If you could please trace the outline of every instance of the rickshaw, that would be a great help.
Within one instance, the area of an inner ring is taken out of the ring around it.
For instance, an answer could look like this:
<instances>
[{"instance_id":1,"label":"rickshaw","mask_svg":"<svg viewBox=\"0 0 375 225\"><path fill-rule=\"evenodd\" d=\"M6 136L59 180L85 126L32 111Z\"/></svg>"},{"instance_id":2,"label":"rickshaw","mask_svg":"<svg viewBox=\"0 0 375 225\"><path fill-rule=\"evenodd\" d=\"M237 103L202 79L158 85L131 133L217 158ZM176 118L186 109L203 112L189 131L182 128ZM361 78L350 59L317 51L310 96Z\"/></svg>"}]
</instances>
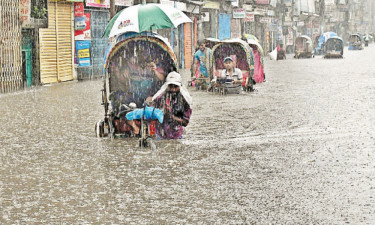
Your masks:
<instances>
[{"instance_id":1,"label":"rickshaw","mask_svg":"<svg viewBox=\"0 0 375 225\"><path fill-rule=\"evenodd\" d=\"M221 74L224 68L224 58L229 56L232 58L236 68L238 68L242 71L243 79L242 85L238 87L242 87L242 89L249 92L254 90L253 86L255 82L253 79L254 71L254 60L253 51L251 47L244 41L240 39L228 39L221 42L214 46L211 53L211 70L213 75L212 80L215 76L217 81L213 86L212 90L221 94L225 94L229 91L226 87L226 82L225 78L221 78Z\"/></svg>"},{"instance_id":2,"label":"rickshaw","mask_svg":"<svg viewBox=\"0 0 375 225\"><path fill-rule=\"evenodd\" d=\"M264 52L262 47L259 42L256 38L247 38L247 43L249 44L253 51L254 59L254 73L253 78L256 82L257 83L262 83L265 78L264 69L264 61L263 56L264 58Z\"/></svg>"},{"instance_id":3,"label":"rickshaw","mask_svg":"<svg viewBox=\"0 0 375 225\"><path fill-rule=\"evenodd\" d=\"M350 34L349 41L349 45L348 50L361 50L363 49L362 38L360 34L356 33L351 35Z\"/></svg>"},{"instance_id":4,"label":"rickshaw","mask_svg":"<svg viewBox=\"0 0 375 225\"><path fill-rule=\"evenodd\" d=\"M188 86L194 87L198 90L205 89L209 86L209 78L199 77L198 68L199 70L199 64L196 72L192 69L191 70L191 78L193 78L189 81L188 82ZM220 42L220 40L215 38L206 38L204 39L205 45L205 47L211 49L218 43ZM195 58L195 54L193 54L192 62L191 67L192 68L194 68ZM199 50L199 46L196 46L195 51L196 52Z\"/></svg>"},{"instance_id":5,"label":"rickshaw","mask_svg":"<svg viewBox=\"0 0 375 225\"><path fill-rule=\"evenodd\" d=\"M330 38L326 40L324 47L324 58L343 58L344 41L340 37L336 36L337 37L330 37Z\"/></svg>"},{"instance_id":6,"label":"rickshaw","mask_svg":"<svg viewBox=\"0 0 375 225\"><path fill-rule=\"evenodd\" d=\"M217 44L221 41L220 40L216 38L206 38L204 39L206 44L205 47L206 45L206 47L211 49Z\"/></svg>"},{"instance_id":7,"label":"rickshaw","mask_svg":"<svg viewBox=\"0 0 375 225\"><path fill-rule=\"evenodd\" d=\"M327 40L332 37L338 37L338 35L334 32L330 32L332 31L324 33L318 38L318 43L317 47L318 46L315 50L315 53L320 55L325 53L324 52L325 47L324 47Z\"/></svg>"},{"instance_id":8,"label":"rickshaw","mask_svg":"<svg viewBox=\"0 0 375 225\"><path fill-rule=\"evenodd\" d=\"M165 77L170 72L177 71L177 59L172 49L167 40L155 33L143 32L141 33L125 33L113 39L106 52L104 67L104 82L102 92L102 104L104 107L104 119L96 123L95 129L98 137L109 136L112 138L119 137L132 137L141 136L140 143L141 146L146 146L150 136L154 135L154 130L155 120L144 121L143 117L138 120L131 121L127 119L127 114L135 110L140 109L149 110L144 103L147 97L154 95L162 86L163 81L151 72L149 66L152 62L156 64L158 73L164 73ZM141 129L139 132L134 132L135 126Z\"/></svg>"},{"instance_id":9,"label":"rickshaw","mask_svg":"<svg viewBox=\"0 0 375 225\"><path fill-rule=\"evenodd\" d=\"M296 59L303 58L312 58L313 56L313 45L312 41L310 37L305 35L304 35L297 37L295 41L295 54L294 58L298 58Z\"/></svg>"}]
</instances>

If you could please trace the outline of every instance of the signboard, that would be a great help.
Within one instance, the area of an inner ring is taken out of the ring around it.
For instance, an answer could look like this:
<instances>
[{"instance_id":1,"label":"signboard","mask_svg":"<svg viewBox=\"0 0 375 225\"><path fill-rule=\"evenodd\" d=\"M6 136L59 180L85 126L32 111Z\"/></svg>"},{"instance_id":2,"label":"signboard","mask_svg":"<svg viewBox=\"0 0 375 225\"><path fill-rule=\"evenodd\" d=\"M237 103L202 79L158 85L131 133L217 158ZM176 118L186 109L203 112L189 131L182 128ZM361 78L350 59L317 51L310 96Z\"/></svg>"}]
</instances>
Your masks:
<instances>
[{"instance_id":1,"label":"signboard","mask_svg":"<svg viewBox=\"0 0 375 225\"><path fill-rule=\"evenodd\" d=\"M268 10L267 12L267 16L274 16L275 14L276 13L272 10Z\"/></svg>"},{"instance_id":2,"label":"signboard","mask_svg":"<svg viewBox=\"0 0 375 225\"><path fill-rule=\"evenodd\" d=\"M91 42L92 41L76 41L76 50L78 61L79 67L82 67L91 66L90 54Z\"/></svg>"},{"instance_id":3,"label":"signboard","mask_svg":"<svg viewBox=\"0 0 375 225\"><path fill-rule=\"evenodd\" d=\"M292 0L284 0L285 5L290 7L291 5L292 7Z\"/></svg>"},{"instance_id":4,"label":"signboard","mask_svg":"<svg viewBox=\"0 0 375 225\"><path fill-rule=\"evenodd\" d=\"M74 13L75 17L83 17L84 15L84 4L82 3L75 3L74 8Z\"/></svg>"},{"instance_id":5,"label":"signboard","mask_svg":"<svg viewBox=\"0 0 375 225\"><path fill-rule=\"evenodd\" d=\"M269 0L257 0L257 4L269 4Z\"/></svg>"},{"instance_id":6,"label":"signboard","mask_svg":"<svg viewBox=\"0 0 375 225\"><path fill-rule=\"evenodd\" d=\"M204 6L203 8L218 9L220 9L220 3L218 2L210 1L206 1L204 2Z\"/></svg>"},{"instance_id":7,"label":"signboard","mask_svg":"<svg viewBox=\"0 0 375 225\"><path fill-rule=\"evenodd\" d=\"M174 7L174 2L169 0L160 0L160 4L165 5L167 5L171 7Z\"/></svg>"},{"instance_id":8,"label":"signboard","mask_svg":"<svg viewBox=\"0 0 375 225\"><path fill-rule=\"evenodd\" d=\"M30 0L20 0L20 5L19 3L20 10L20 14L21 26L23 27L30 23L31 15L31 5Z\"/></svg>"},{"instance_id":9,"label":"signboard","mask_svg":"<svg viewBox=\"0 0 375 225\"><path fill-rule=\"evenodd\" d=\"M240 9L233 9L233 17L231 18L236 18L240 19L245 18L245 13L246 13L245 9L238 8Z\"/></svg>"},{"instance_id":10,"label":"signboard","mask_svg":"<svg viewBox=\"0 0 375 225\"><path fill-rule=\"evenodd\" d=\"M244 21L247 22L254 22L255 20L255 18L254 13L250 12L246 12L245 15L245 17Z\"/></svg>"},{"instance_id":11,"label":"signboard","mask_svg":"<svg viewBox=\"0 0 375 225\"><path fill-rule=\"evenodd\" d=\"M274 7L276 7L277 3L277 0L270 0L270 5Z\"/></svg>"},{"instance_id":12,"label":"signboard","mask_svg":"<svg viewBox=\"0 0 375 225\"><path fill-rule=\"evenodd\" d=\"M86 6L89 7L93 7L106 8L110 8L110 0L86 0Z\"/></svg>"},{"instance_id":13,"label":"signboard","mask_svg":"<svg viewBox=\"0 0 375 225\"><path fill-rule=\"evenodd\" d=\"M169 0L160 0L160 4L164 5L168 5L168 6L176 8L182 11L187 11L187 8L186 3L173 1Z\"/></svg>"},{"instance_id":14,"label":"signboard","mask_svg":"<svg viewBox=\"0 0 375 225\"><path fill-rule=\"evenodd\" d=\"M91 21L91 14L89 13L84 13L84 16L83 16L85 24L85 29L81 30L76 30L75 33L75 40L91 40Z\"/></svg>"},{"instance_id":15,"label":"signboard","mask_svg":"<svg viewBox=\"0 0 375 225\"><path fill-rule=\"evenodd\" d=\"M261 23L265 23L268 24L266 23L271 23L271 18L267 17L261 17L259 22Z\"/></svg>"},{"instance_id":16,"label":"signboard","mask_svg":"<svg viewBox=\"0 0 375 225\"><path fill-rule=\"evenodd\" d=\"M335 5L335 0L325 0L325 4L326 6L331 5Z\"/></svg>"},{"instance_id":17,"label":"signboard","mask_svg":"<svg viewBox=\"0 0 375 225\"><path fill-rule=\"evenodd\" d=\"M239 19L232 19L231 22L231 38L241 38L241 20Z\"/></svg>"},{"instance_id":18,"label":"signboard","mask_svg":"<svg viewBox=\"0 0 375 225\"><path fill-rule=\"evenodd\" d=\"M258 15L265 15L266 11L266 9L261 7L256 7L258 8L255 8L254 12Z\"/></svg>"},{"instance_id":19,"label":"signboard","mask_svg":"<svg viewBox=\"0 0 375 225\"><path fill-rule=\"evenodd\" d=\"M134 0L116 0L115 3L115 5L122 6L130 6L134 5Z\"/></svg>"},{"instance_id":20,"label":"signboard","mask_svg":"<svg viewBox=\"0 0 375 225\"><path fill-rule=\"evenodd\" d=\"M347 5L337 5L337 9L338 8L340 12L348 12L349 10L349 6Z\"/></svg>"},{"instance_id":21,"label":"signboard","mask_svg":"<svg viewBox=\"0 0 375 225\"><path fill-rule=\"evenodd\" d=\"M298 27L303 27L305 25L304 21L298 21L297 24Z\"/></svg>"},{"instance_id":22,"label":"signboard","mask_svg":"<svg viewBox=\"0 0 375 225\"><path fill-rule=\"evenodd\" d=\"M253 6L251 5L244 4L243 6L246 11L252 11L253 10Z\"/></svg>"},{"instance_id":23,"label":"signboard","mask_svg":"<svg viewBox=\"0 0 375 225\"><path fill-rule=\"evenodd\" d=\"M187 10L186 3L180 2L175 2L175 8L176 8L182 11L186 11Z\"/></svg>"},{"instance_id":24,"label":"signboard","mask_svg":"<svg viewBox=\"0 0 375 225\"><path fill-rule=\"evenodd\" d=\"M239 0L230 0L232 1L231 4L233 7L238 7L239 5Z\"/></svg>"},{"instance_id":25,"label":"signboard","mask_svg":"<svg viewBox=\"0 0 375 225\"><path fill-rule=\"evenodd\" d=\"M292 26L292 22L290 21L286 21L285 23L284 21L284 26Z\"/></svg>"}]
</instances>

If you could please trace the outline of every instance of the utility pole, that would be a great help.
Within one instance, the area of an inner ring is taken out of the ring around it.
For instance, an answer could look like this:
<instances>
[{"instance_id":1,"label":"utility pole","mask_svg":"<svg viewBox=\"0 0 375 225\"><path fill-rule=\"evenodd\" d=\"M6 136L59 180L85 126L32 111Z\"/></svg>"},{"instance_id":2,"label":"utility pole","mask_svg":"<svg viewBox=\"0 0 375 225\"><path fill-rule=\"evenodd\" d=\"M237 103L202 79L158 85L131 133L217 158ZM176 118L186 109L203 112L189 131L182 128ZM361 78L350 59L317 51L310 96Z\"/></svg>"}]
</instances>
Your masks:
<instances>
[{"instance_id":1,"label":"utility pole","mask_svg":"<svg viewBox=\"0 0 375 225\"><path fill-rule=\"evenodd\" d=\"M110 18L112 18L116 15L115 0L110 0Z\"/></svg>"}]
</instances>

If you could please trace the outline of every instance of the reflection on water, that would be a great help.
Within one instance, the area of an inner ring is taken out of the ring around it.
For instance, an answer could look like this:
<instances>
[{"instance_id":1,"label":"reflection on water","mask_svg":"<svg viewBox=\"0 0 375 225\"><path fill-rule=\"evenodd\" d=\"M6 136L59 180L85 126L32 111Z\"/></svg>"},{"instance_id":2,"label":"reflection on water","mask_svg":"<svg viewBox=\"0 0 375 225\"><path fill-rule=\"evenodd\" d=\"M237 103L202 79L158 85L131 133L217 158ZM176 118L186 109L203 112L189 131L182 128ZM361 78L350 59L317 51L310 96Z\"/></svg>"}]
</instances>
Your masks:
<instances>
[{"instance_id":1,"label":"reflection on water","mask_svg":"<svg viewBox=\"0 0 375 225\"><path fill-rule=\"evenodd\" d=\"M354 223L374 223L374 167L374 121L375 79L372 73L375 69L372 59L375 47L371 46L361 52L345 52L344 60L324 60L319 57L305 60L266 61L267 83L257 85L258 92L231 96L223 96L191 90L194 101L192 118L183 139L178 141L157 141L157 151L138 148L137 139L96 139L94 131L95 122L103 117L104 111L101 105L101 81L63 83L0 96L1 103L0 112L0 160L0 224L17 223L25 224L42 223L133 223L137 224L150 223L170 224L174 223L233 224L270 223L331 223L335 221Z\"/></svg>"}]
</instances>

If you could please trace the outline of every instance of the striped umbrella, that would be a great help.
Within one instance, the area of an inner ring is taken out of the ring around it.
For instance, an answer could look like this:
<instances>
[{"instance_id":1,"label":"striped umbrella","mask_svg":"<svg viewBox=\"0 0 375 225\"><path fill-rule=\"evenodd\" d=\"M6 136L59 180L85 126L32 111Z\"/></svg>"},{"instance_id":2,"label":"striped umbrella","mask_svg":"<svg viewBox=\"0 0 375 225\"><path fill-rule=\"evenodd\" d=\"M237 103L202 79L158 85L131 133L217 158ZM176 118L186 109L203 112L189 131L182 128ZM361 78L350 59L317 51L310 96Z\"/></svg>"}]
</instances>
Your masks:
<instances>
[{"instance_id":1,"label":"striped umbrella","mask_svg":"<svg viewBox=\"0 0 375 225\"><path fill-rule=\"evenodd\" d=\"M111 37L118 35L122 33L131 32L135 32L139 33L144 31L148 31L165 28L177 28L177 26L183 23L192 22L181 10L174 8L170 6L158 4L147 4L145 5L137 5L131 6L121 11L113 17L107 26L105 31L104 36Z\"/></svg>"}]
</instances>

